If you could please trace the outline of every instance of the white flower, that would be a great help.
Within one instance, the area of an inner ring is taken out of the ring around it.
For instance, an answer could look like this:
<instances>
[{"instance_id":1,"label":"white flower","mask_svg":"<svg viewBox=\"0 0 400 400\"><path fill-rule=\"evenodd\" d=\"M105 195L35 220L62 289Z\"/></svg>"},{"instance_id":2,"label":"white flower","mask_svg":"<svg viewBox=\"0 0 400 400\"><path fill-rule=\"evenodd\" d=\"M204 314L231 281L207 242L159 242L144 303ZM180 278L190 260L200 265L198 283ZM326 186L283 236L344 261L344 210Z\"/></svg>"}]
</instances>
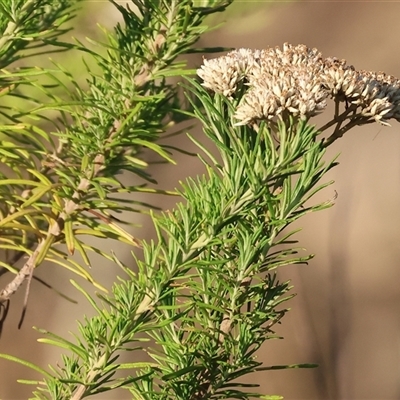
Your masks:
<instances>
[{"instance_id":1,"label":"white flower","mask_svg":"<svg viewBox=\"0 0 400 400\"><path fill-rule=\"evenodd\" d=\"M203 80L202 86L230 98L234 97L239 88L244 92L235 114L237 125L249 124L261 120L270 120L288 113L306 119L326 108L326 99L330 97L354 106L358 112L353 115L360 115L367 122L371 119L388 126L387 120L391 118L400 119L400 81L396 78L381 72L358 71L344 60L333 58L323 59L319 52L304 45L295 46L285 43L282 48L277 47L261 50L241 49L233 51L222 57L205 61L197 73Z\"/></svg>"}]
</instances>

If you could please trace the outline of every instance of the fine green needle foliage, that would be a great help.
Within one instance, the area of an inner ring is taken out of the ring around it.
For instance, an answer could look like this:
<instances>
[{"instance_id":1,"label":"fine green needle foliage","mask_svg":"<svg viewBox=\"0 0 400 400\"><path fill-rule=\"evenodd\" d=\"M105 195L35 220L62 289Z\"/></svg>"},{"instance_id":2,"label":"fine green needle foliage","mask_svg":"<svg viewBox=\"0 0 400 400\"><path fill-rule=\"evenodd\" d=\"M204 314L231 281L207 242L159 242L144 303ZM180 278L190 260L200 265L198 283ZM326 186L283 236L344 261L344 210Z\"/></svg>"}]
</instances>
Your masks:
<instances>
[{"instance_id":1,"label":"fine green needle foliage","mask_svg":"<svg viewBox=\"0 0 400 400\"><path fill-rule=\"evenodd\" d=\"M145 205L132 200L129 204L119 200L120 194L139 192L169 193L145 187L148 182L155 183L146 171L147 164L141 155L144 148L152 151L166 162L173 162L170 153L156 142L165 130L184 118L176 112L185 108L179 99L176 84L172 84L171 78L189 74L184 61L177 61L178 56L188 52L207 27L201 24L213 7L192 7L190 1L133 1L130 8L112 2L123 18L123 23L118 23L112 32L104 31L105 41L91 43L91 49L80 42L69 46L86 63L87 85L81 86L75 77L62 65L55 64L53 69L16 67L3 71L0 77L4 83L3 93L6 98L19 99L18 108L5 101L0 109L4 122L1 126L0 159L5 168L0 171L0 249L4 250L6 256L1 261L2 273L8 271L17 275L0 293L0 303L5 304L27 278L31 279L34 269L46 260L69 269L101 288L91 277L85 266L90 266L90 252L94 251L110 259L110 255L85 243L80 237L87 235L117 240L136 246L139 242L124 229L115 214L124 211L140 211ZM39 47L49 44L64 49L64 45L52 39L66 30L57 26L68 19L71 3L34 1L24 2L11 1L2 16L6 39L7 28L16 24L15 32L3 46L4 66L17 60L19 52L33 42ZM138 185L128 187L122 184L119 177L125 171L140 177ZM215 4L215 11L221 11L230 2L220 1ZM69 257L75 253L80 253L84 267ZM27 256L27 260L20 266L15 265ZM54 245L65 243L65 248Z\"/></svg>"},{"instance_id":2,"label":"fine green needle foliage","mask_svg":"<svg viewBox=\"0 0 400 400\"><path fill-rule=\"evenodd\" d=\"M280 282L274 271L278 266L305 263L310 256L299 256L291 238L293 232L278 236L289 224L307 213L329 207L331 202L315 205L307 204L310 197L325 186L319 181L334 164L321 161L325 152L316 130L305 123L292 118L288 124L281 124L274 138L267 124L262 124L256 133L253 128L233 125L232 104L221 95L212 96L196 82L190 81L192 90L202 104L201 109L194 104L194 115L203 122L205 133L220 153L221 162L206 162L207 175L183 183L180 193L185 202L177 205L175 210L153 217L158 239L153 242L142 242L143 259L136 258L137 274L121 265L129 277L114 285L112 296L101 295L99 304L75 284L86 296L98 314L80 324L77 342L71 342L49 333L43 342L69 349L73 355L63 356L63 366L52 370L52 377L47 376L35 394L37 398L77 399L119 387L127 388L136 399L268 398L254 391L258 384L245 384L240 381L246 374L273 369L310 367L314 365L264 366L256 360L255 353L266 340L280 338L274 330L287 311L284 303L292 297L289 282ZM132 362L119 364L118 359L122 349L130 349ZM126 373L124 377L113 377L117 371Z\"/></svg>"},{"instance_id":3,"label":"fine green needle foliage","mask_svg":"<svg viewBox=\"0 0 400 400\"><path fill-rule=\"evenodd\" d=\"M29 55L36 55L41 54L42 48L48 45L52 45L61 46L63 42L59 41L59 37L71 29L64 24L74 16L73 12L80 0L72 2L68 0L60 0L56 1L50 0L3 0L0 4L0 30L1 34L0 43L0 70L17 61ZM45 49L44 54L49 53L49 49Z\"/></svg>"},{"instance_id":4,"label":"fine green needle foliage","mask_svg":"<svg viewBox=\"0 0 400 400\"><path fill-rule=\"evenodd\" d=\"M132 398L143 400L263 399L276 400L282 397L258 392L260 375L276 369L311 368L315 364L263 365L257 358L257 352L268 340L279 339L279 326L288 310L288 301L294 296L290 282L279 280L278 267L306 263L313 257L298 247L292 223L309 213L332 207L333 199L318 203L313 196L330 184L325 174L338 163L326 159L326 149L352 127L377 122L387 126L389 119L400 120L400 81L386 74L357 70L336 58L324 59L318 51L302 45L260 50L239 49L212 60L204 59L197 73L201 81L189 76L194 74L178 56L199 51L194 45L207 28L203 23L207 15L224 10L232 1L214 0L134 0L126 7L111 1L123 19L111 33L104 28L104 41L66 45L57 39L66 30L60 25L70 17L69 3L32 1L3 3L2 31L15 30L0 46L2 92L0 136L0 258L1 274L16 275L0 292L0 328L6 317L10 298L26 280L34 278L34 270L46 260L66 268L103 290L94 298L75 279L70 282L93 307L95 316L78 321L78 333L69 339L38 328L44 337L38 341L58 347L64 352L58 364L47 369L11 355L0 354L3 358L35 370L42 377L36 381L19 380L35 386L32 399L76 400L121 388ZM206 169L203 175L186 179L174 193L147 185L156 183L148 172L143 150L152 152L165 162L174 162L170 151L158 141L169 127L192 117L201 123L206 140L199 140L189 134ZM123 211L142 212L149 206L135 199L136 193L173 193L181 198L172 210L161 212L149 211L156 238L147 242L131 235L115 215ZM51 44L53 48L66 49L83 58L86 70L86 85L80 84L72 72L60 62L50 69L13 65L23 51ZM109 293L88 274L92 251L117 264L123 272ZM131 263L123 264L116 255L83 241L84 235L127 243L133 248ZM333 119L319 129L310 123L311 117L325 109L329 98L336 102ZM121 172L130 173L139 183L127 187L121 180ZM133 200L120 200L123 193L132 194ZM18 106L10 106L6 99L18 99ZM81 263L70 257L75 253L81 254ZM176 78L185 76L186 82L179 86Z\"/></svg>"}]
</instances>

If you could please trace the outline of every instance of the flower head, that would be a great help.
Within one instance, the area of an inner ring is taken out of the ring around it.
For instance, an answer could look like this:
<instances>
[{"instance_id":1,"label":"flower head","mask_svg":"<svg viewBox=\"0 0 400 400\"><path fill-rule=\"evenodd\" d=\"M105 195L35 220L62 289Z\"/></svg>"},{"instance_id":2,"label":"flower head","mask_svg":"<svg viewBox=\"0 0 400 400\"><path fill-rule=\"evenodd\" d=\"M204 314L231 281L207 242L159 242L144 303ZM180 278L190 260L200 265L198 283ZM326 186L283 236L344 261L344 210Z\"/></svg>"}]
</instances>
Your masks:
<instances>
[{"instance_id":1,"label":"flower head","mask_svg":"<svg viewBox=\"0 0 400 400\"><path fill-rule=\"evenodd\" d=\"M240 90L241 96L235 115L238 125L250 124L262 120L268 121L277 118L283 118L287 113L305 120L325 109L328 98L332 98L337 102L345 102L347 107L352 106L353 114L347 118L358 118L359 123L366 123L372 120L387 125L390 118L400 120L400 80L382 72L357 71L353 66L347 65L346 61L335 58L323 58L321 53L304 45L295 46L285 43L282 48L277 47L261 50L239 49L213 60L206 60L197 72L203 80L203 86L215 92L231 98L236 97Z\"/></svg>"}]
</instances>

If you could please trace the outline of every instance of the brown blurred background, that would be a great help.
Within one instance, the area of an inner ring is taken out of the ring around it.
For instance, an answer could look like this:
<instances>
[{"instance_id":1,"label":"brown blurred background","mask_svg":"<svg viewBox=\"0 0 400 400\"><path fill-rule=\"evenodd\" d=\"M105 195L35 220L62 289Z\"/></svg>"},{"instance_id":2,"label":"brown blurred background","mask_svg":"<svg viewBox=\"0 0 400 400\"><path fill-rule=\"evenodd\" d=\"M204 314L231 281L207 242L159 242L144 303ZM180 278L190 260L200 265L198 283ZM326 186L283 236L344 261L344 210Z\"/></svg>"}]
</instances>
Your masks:
<instances>
[{"instance_id":1,"label":"brown blurred background","mask_svg":"<svg viewBox=\"0 0 400 400\"><path fill-rule=\"evenodd\" d=\"M313 399L373 400L400 399L400 246L399 242L400 212L400 125L394 122L392 127L384 127L374 124L350 131L329 150L330 157L340 153L339 164L328 176L336 182L319 195L319 199L331 199L338 192L336 204L333 208L303 218L298 225L304 228L298 236L301 245L317 255L308 266L292 266L280 271L281 279L291 279L298 294L290 303L291 310L277 331L285 340L268 341L258 356L266 365L304 363L318 363L320 368L312 369L263 372L252 377L266 394L281 394L288 400ZM317 47L324 55L344 58L358 69L382 70L400 78L400 64L397 50L400 46L400 2L297 1L236 1L227 13L212 17L210 24L226 21L222 28L204 37L199 45L260 48L291 43ZM72 305L37 283L33 282L26 320L21 330L17 330L23 293L19 292L13 300L10 314L0 341L0 351L27 359L44 367L49 363L55 364L59 358L57 349L35 342L40 335L30 328L36 326L64 335L66 331L76 331L75 320L93 314L87 303L67 281L72 277L58 267L45 266L38 269L38 274L79 301L79 305ZM0 359L0 400L27 399L30 393L29 387L15 383L17 378L38 378L32 371ZM152 166L152 173L165 189L176 187L179 180L203 172L200 164L193 158L177 154L178 166ZM107 26L113 26L118 16L106 1L86 1L84 23L77 23L75 35L96 35L95 21ZM119 271L98 258L93 263L93 273L100 282L109 287ZM173 207L174 198L148 199L165 209ZM130 398L126 391L98 397L103 399ZM123 249L114 249L126 263L132 263L129 253ZM191 142L179 137L178 144L194 151ZM151 237L144 228L136 230L139 237ZM328 118L328 111L314 122L318 125ZM135 222L140 223L143 217L133 216ZM191 130L200 138L201 132ZM81 27L91 30L84 33ZM194 62L201 63L201 56ZM7 282L0 280L1 287Z\"/></svg>"}]
</instances>

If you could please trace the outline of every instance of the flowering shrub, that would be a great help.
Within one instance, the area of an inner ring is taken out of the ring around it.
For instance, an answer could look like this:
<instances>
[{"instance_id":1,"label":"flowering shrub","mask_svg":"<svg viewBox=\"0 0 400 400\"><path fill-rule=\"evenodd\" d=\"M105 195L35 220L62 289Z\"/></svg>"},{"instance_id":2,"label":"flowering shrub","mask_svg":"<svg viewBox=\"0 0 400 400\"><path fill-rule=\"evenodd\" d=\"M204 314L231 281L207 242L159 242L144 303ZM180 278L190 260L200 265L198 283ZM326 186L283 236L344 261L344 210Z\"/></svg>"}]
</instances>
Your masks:
<instances>
[{"instance_id":1,"label":"flowering shrub","mask_svg":"<svg viewBox=\"0 0 400 400\"><path fill-rule=\"evenodd\" d=\"M27 382L36 386L32 399L79 399L123 387L135 399L146 400L251 399L280 399L255 392L256 383L251 385L241 382L243 376L275 369L315 367L311 364L263 365L255 355L266 341L279 337L277 330L288 310L284 303L292 298L290 282L280 282L275 270L289 264L305 264L311 257L298 248L290 225L308 213L332 207L333 199L314 205L313 196L333 182L324 182L326 173L337 164L335 160L325 160L326 148L353 126L377 122L388 126L389 119L399 119L399 81L383 73L359 71L335 58L324 59L318 51L302 45L260 50L239 49L218 58L206 60L197 72L202 81L188 78L185 87L189 106L183 102L171 77L194 75L177 56L191 52L205 52L194 45L206 28L202 22L208 14L225 9L231 1L202 1L201 7L188 0L131 0L137 8L135 12L112 1L124 19L100 46L102 52L54 41L49 28L66 20L68 3L35 1L17 2L9 0L3 12L3 66L10 66L26 43L50 44L86 53L96 65L98 72L87 67L87 89L78 85L72 74L59 66L56 71L36 68L1 70L2 94L26 99L16 88L23 85L42 90L50 102L17 110L2 105L1 114L8 122L0 126L0 161L5 166L0 187L0 248L7 256L0 262L4 272L16 274L0 292L1 324L5 319L11 297L45 260L59 264L95 284L88 270L92 251L119 266L124 276L114 283L110 293L97 293L97 300L73 281L95 310L95 317L81 319L78 333L71 341L43 330L42 342L57 346L67 353L49 371L8 354L0 356L37 370L43 378ZM127 187L119 180L123 170L152 183L141 152L145 147L169 162L173 162L168 147L157 142L168 127L190 117L200 121L208 141L204 145L190 135L207 170L204 175L187 179L174 193L182 199L173 210L162 213L150 212L156 236L152 242L131 236L114 215L122 211L138 212L137 206L147 207L135 199L137 192L172 193L139 185ZM100 248L84 242L87 235L126 243L136 251L126 266L107 247ZM308 124L312 117L325 109L329 98L335 102L335 113L331 121L319 129ZM49 109L60 113L58 124L48 131L28 121L49 121L42 112ZM48 86L30 78L41 74L57 83ZM52 92L54 88L64 89L71 98L65 101ZM75 251L82 256L84 266L70 258ZM120 354L130 352L130 362L120 362ZM134 197L124 201L115 195L128 192ZM72 93L59 77L59 73L73 85ZM334 125L333 133L325 139L321 133ZM50 14L52 23L42 25ZM56 27L52 34L66 33Z\"/></svg>"}]
</instances>

